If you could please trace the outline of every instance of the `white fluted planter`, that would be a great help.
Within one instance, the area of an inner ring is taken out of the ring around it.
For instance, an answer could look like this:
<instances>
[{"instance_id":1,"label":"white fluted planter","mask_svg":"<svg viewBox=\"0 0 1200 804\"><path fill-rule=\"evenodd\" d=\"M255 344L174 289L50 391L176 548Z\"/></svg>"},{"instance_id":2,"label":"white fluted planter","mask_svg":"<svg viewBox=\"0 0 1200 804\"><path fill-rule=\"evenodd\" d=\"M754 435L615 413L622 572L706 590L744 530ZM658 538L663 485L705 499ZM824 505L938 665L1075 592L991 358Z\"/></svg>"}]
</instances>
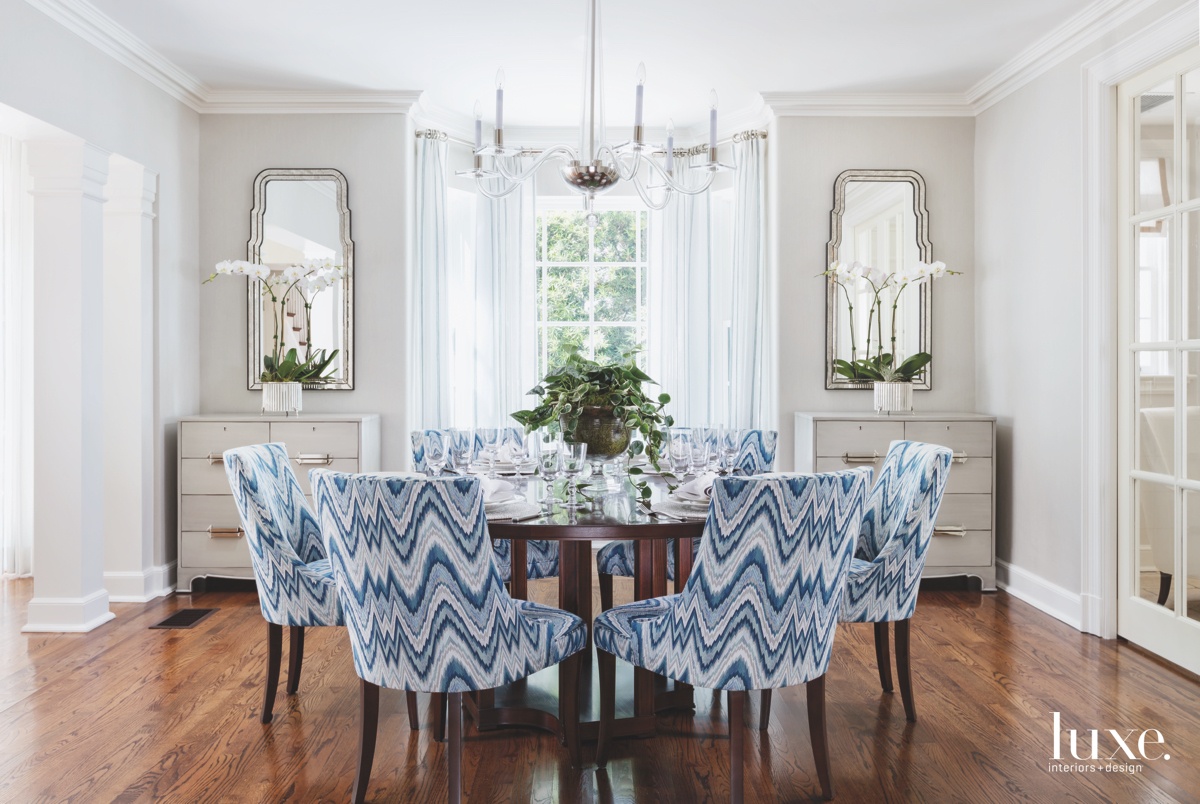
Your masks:
<instances>
[{"instance_id":1,"label":"white fluted planter","mask_svg":"<svg viewBox=\"0 0 1200 804\"><path fill-rule=\"evenodd\" d=\"M906 413L913 411L913 384L909 382L874 382L874 408L877 413Z\"/></svg>"},{"instance_id":2,"label":"white fluted planter","mask_svg":"<svg viewBox=\"0 0 1200 804\"><path fill-rule=\"evenodd\" d=\"M298 382L264 382L262 386L262 413L283 413L287 415L294 413L298 414L302 409L302 384Z\"/></svg>"}]
</instances>

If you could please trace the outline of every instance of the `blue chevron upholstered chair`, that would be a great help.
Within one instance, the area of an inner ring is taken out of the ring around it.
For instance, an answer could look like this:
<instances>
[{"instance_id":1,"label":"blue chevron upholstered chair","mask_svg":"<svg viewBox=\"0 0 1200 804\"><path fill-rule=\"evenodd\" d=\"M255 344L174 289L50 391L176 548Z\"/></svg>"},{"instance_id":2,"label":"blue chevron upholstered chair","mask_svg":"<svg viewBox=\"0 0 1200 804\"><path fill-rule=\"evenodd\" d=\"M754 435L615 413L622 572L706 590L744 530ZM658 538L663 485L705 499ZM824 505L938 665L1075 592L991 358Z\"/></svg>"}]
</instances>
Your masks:
<instances>
[{"instance_id":1,"label":"blue chevron upholstered chair","mask_svg":"<svg viewBox=\"0 0 1200 804\"><path fill-rule=\"evenodd\" d=\"M886 693L892 691L887 623L894 622L897 671L907 720L915 721L915 708L912 694L909 648L909 626L916 607L919 584L951 465L952 451L945 447L907 441L891 442L877 482L867 503L855 555L851 565L840 618L842 622L869 622L875 625L876 650L881 686Z\"/></svg>"},{"instance_id":2,"label":"blue chevron upholstered chair","mask_svg":"<svg viewBox=\"0 0 1200 804\"><path fill-rule=\"evenodd\" d=\"M694 570L681 593L612 608L595 619L593 639L598 649L601 693L601 721L596 764L604 766L614 711L615 657L679 681L729 693L731 801L742 801L743 715L747 690L807 685L810 730L818 776L826 799L832 796L824 714L824 681L872 471L867 467L837 473L718 479Z\"/></svg>"},{"instance_id":3,"label":"blue chevron upholstered chair","mask_svg":"<svg viewBox=\"0 0 1200 804\"><path fill-rule=\"evenodd\" d=\"M261 722L271 723L282 655L282 627L289 626L290 657L287 690L289 695L297 692L302 667L305 626L339 626L343 623L330 568L315 517L299 485L283 444L265 444L228 450L223 456L226 472L250 550L261 610L268 624L268 672ZM408 698L410 725L416 730L417 710L415 696Z\"/></svg>"},{"instance_id":4,"label":"blue chevron upholstered chair","mask_svg":"<svg viewBox=\"0 0 1200 804\"><path fill-rule=\"evenodd\" d=\"M631 541L617 541L603 546L597 553L597 569L602 611L611 608L613 604L613 576L634 577L634 547ZM734 463L738 472L747 476L771 471L774 464L778 431L746 430ZM667 548L668 560L668 579L675 580L674 540L670 540Z\"/></svg>"},{"instance_id":5,"label":"blue chevron upholstered chair","mask_svg":"<svg viewBox=\"0 0 1200 804\"><path fill-rule=\"evenodd\" d=\"M547 540L529 540L527 544L527 579L534 580L557 577L559 573L559 546L557 541ZM415 470L419 472L426 471L424 452L426 439L430 437L441 439L443 444L449 444L450 434L448 430L427 429L411 431L412 456ZM500 539L493 542L502 578L507 584L511 579L511 545L508 539ZM511 437L523 437L524 430L520 427L504 428L503 439ZM473 440L473 457L477 457L482 449L482 441L476 436Z\"/></svg>"},{"instance_id":6,"label":"blue chevron upholstered chair","mask_svg":"<svg viewBox=\"0 0 1200 804\"><path fill-rule=\"evenodd\" d=\"M448 707L450 799L461 800L462 692L496 688L563 661L560 701L560 720L573 765L578 765L578 653L586 643L586 626L578 616L530 602L513 600L505 590L487 531L480 480L467 477L429 479L380 475L355 475L315 469L311 474L317 509L349 635L356 671L361 680L360 753L353 800L363 801L373 761L380 687L447 694Z\"/></svg>"}]
</instances>

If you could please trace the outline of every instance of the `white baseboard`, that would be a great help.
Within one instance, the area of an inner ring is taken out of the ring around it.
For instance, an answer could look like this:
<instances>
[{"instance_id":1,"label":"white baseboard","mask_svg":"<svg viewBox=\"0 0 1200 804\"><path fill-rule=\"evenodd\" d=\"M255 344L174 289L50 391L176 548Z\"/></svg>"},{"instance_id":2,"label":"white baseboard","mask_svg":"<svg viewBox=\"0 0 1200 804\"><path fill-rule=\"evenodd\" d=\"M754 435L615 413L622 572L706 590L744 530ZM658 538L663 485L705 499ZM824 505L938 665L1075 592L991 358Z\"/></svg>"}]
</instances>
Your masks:
<instances>
[{"instance_id":1,"label":"white baseboard","mask_svg":"<svg viewBox=\"0 0 1200 804\"><path fill-rule=\"evenodd\" d=\"M107 590L101 589L85 597L79 598L57 598L33 597L28 604L28 623L20 630L24 633L59 632L76 633L90 631L111 620L116 616L108 608L109 599Z\"/></svg>"},{"instance_id":2,"label":"white baseboard","mask_svg":"<svg viewBox=\"0 0 1200 804\"><path fill-rule=\"evenodd\" d=\"M109 593L109 602L124 603L143 603L170 594L174 588L171 580L175 566L175 561L165 565L151 566L140 572L104 572L105 586Z\"/></svg>"},{"instance_id":3,"label":"white baseboard","mask_svg":"<svg viewBox=\"0 0 1200 804\"><path fill-rule=\"evenodd\" d=\"M1080 594L1074 593L1031 572L997 558L997 586L1011 595L1060 620L1078 630L1082 630L1083 600Z\"/></svg>"}]
</instances>

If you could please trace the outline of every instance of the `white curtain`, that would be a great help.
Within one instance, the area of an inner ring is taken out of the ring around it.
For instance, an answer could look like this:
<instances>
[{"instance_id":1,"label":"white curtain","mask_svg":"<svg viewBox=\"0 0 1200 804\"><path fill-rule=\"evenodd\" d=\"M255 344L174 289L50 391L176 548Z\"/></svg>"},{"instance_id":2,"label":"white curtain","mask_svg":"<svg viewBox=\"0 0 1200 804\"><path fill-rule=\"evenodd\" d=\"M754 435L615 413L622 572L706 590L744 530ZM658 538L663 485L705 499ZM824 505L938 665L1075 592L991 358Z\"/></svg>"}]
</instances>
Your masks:
<instances>
[{"instance_id":1,"label":"white curtain","mask_svg":"<svg viewBox=\"0 0 1200 804\"><path fill-rule=\"evenodd\" d=\"M527 393L536 383L536 277L534 272L535 190L531 182L501 199L490 199L480 193L477 197L475 224L475 255L472 293L463 306L456 305L454 316L459 319L467 316L473 326L473 338L456 348L467 349L471 361L469 387L464 389L474 402L474 425L484 427L516 426L509 414L537 403Z\"/></svg>"},{"instance_id":2,"label":"white curtain","mask_svg":"<svg viewBox=\"0 0 1200 804\"><path fill-rule=\"evenodd\" d=\"M450 302L452 290L449 286L447 251L448 237L446 221L447 163L447 142L428 131L416 139L415 226L414 260L409 283L409 430L448 426L452 415L451 372Z\"/></svg>"},{"instance_id":3,"label":"white curtain","mask_svg":"<svg viewBox=\"0 0 1200 804\"><path fill-rule=\"evenodd\" d=\"M28 576L32 571L32 437L30 415L32 411L32 319L29 314L32 289L22 268L31 264L28 235L32 212L24 185L20 142L0 135L0 313L4 317L0 324L0 570L5 575Z\"/></svg>"},{"instance_id":4,"label":"white curtain","mask_svg":"<svg viewBox=\"0 0 1200 804\"><path fill-rule=\"evenodd\" d=\"M752 132L735 139L736 193L732 269L732 312L729 341L730 347L730 380L731 386L729 424L736 427L778 429L777 390L776 328L772 304L775 297L766 259L765 160L765 140Z\"/></svg>"}]
</instances>

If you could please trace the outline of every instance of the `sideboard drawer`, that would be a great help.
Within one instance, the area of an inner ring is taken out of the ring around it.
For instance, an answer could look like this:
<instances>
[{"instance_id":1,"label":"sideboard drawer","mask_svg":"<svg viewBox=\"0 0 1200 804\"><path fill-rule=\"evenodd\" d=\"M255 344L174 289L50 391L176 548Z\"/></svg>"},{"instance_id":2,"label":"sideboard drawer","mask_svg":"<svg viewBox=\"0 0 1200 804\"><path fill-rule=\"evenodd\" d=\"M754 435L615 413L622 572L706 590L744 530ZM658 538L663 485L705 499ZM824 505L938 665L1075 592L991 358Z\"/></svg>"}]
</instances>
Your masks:
<instances>
[{"instance_id":1,"label":"sideboard drawer","mask_svg":"<svg viewBox=\"0 0 1200 804\"><path fill-rule=\"evenodd\" d=\"M185 566L225 568L250 568L251 560L248 544L244 535L234 538L211 537L207 532L185 532L181 534L182 561Z\"/></svg>"},{"instance_id":2,"label":"sideboard drawer","mask_svg":"<svg viewBox=\"0 0 1200 804\"><path fill-rule=\"evenodd\" d=\"M229 495L231 490L223 461L219 460L213 462L206 458L183 458L180 462L180 482L189 495Z\"/></svg>"},{"instance_id":3,"label":"sideboard drawer","mask_svg":"<svg viewBox=\"0 0 1200 804\"><path fill-rule=\"evenodd\" d=\"M300 454L317 456L324 455L334 458L359 458L359 425L352 422L272 422L269 427L272 442L281 442L286 445L289 456L294 459Z\"/></svg>"},{"instance_id":4,"label":"sideboard drawer","mask_svg":"<svg viewBox=\"0 0 1200 804\"><path fill-rule=\"evenodd\" d=\"M948 446L957 454L964 454L970 457L992 457L992 424L988 422L966 421L952 421L934 422L921 421L904 423L904 437L908 440Z\"/></svg>"},{"instance_id":5,"label":"sideboard drawer","mask_svg":"<svg viewBox=\"0 0 1200 804\"><path fill-rule=\"evenodd\" d=\"M964 461L960 462L956 461L952 462L945 491L946 494L992 494L993 467L991 458L981 458L969 457Z\"/></svg>"},{"instance_id":6,"label":"sideboard drawer","mask_svg":"<svg viewBox=\"0 0 1200 804\"><path fill-rule=\"evenodd\" d=\"M822 421L816 424L816 457L866 456L875 453L885 455L892 440L902 440L905 436L905 426L903 422L881 421Z\"/></svg>"},{"instance_id":7,"label":"sideboard drawer","mask_svg":"<svg viewBox=\"0 0 1200 804\"><path fill-rule=\"evenodd\" d=\"M207 532L210 527L227 528L241 526L241 519L233 498L231 494L217 495L196 495L189 494L181 496L180 518L182 532Z\"/></svg>"},{"instance_id":8,"label":"sideboard drawer","mask_svg":"<svg viewBox=\"0 0 1200 804\"><path fill-rule=\"evenodd\" d=\"M269 423L265 422L184 422L181 427L180 454L181 458L206 458L210 456L219 456L226 450L245 445L268 443L271 439L271 427Z\"/></svg>"},{"instance_id":9,"label":"sideboard drawer","mask_svg":"<svg viewBox=\"0 0 1200 804\"><path fill-rule=\"evenodd\" d=\"M333 459L329 464L300 464L294 457L291 462L293 470L305 495L309 500L310 505L312 505L312 494L309 473L310 469L319 468L328 469L333 471L351 473L358 472L358 459Z\"/></svg>"},{"instance_id":10,"label":"sideboard drawer","mask_svg":"<svg viewBox=\"0 0 1200 804\"><path fill-rule=\"evenodd\" d=\"M937 518L936 526L950 528L965 528L969 530L990 530L992 526L992 497L988 494L944 494Z\"/></svg>"},{"instance_id":11,"label":"sideboard drawer","mask_svg":"<svg viewBox=\"0 0 1200 804\"><path fill-rule=\"evenodd\" d=\"M982 567L992 565L992 554L991 531L969 530L961 535L935 531L927 556L926 567Z\"/></svg>"}]
</instances>

